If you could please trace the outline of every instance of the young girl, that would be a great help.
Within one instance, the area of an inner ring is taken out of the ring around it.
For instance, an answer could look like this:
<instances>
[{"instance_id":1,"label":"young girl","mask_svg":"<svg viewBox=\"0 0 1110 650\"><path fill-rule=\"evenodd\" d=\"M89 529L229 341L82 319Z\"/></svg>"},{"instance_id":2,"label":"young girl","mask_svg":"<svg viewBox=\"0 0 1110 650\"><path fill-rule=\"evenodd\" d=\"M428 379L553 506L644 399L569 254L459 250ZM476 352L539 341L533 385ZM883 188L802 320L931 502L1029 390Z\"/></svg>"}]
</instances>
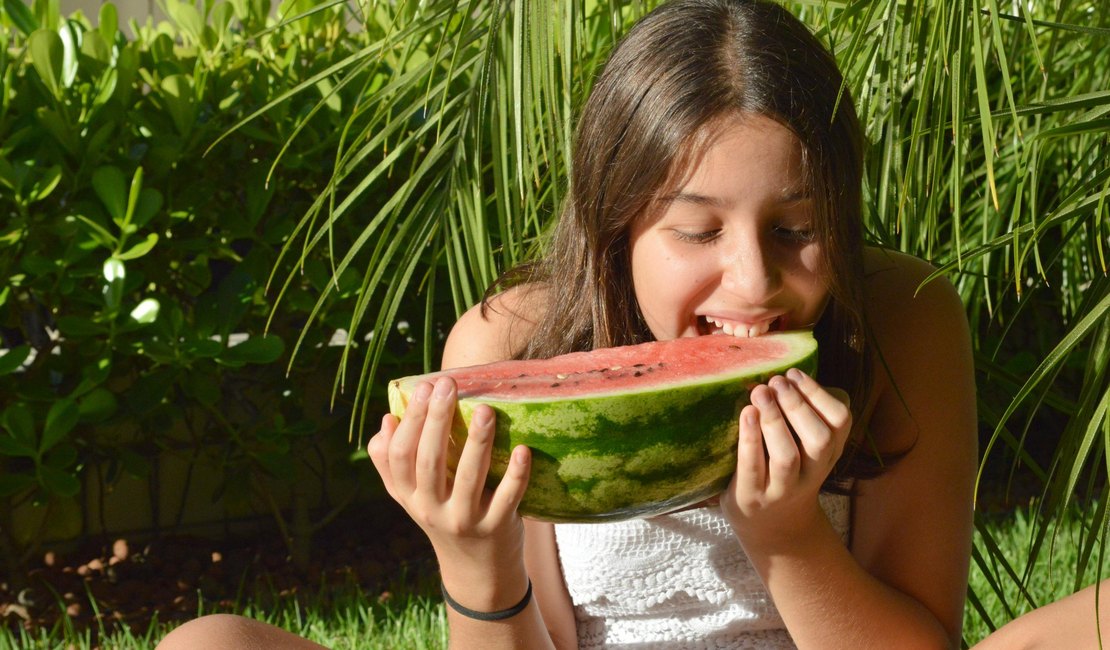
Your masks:
<instances>
[{"instance_id":1,"label":"young girl","mask_svg":"<svg viewBox=\"0 0 1110 650\"><path fill-rule=\"evenodd\" d=\"M527 485L531 458L527 447L514 450L509 470L495 491L484 489L495 417L490 408L478 408L453 481L444 464L457 389L447 378L418 389L403 421L386 415L368 451L388 490L430 537L440 565L454 648L940 648L959 647L972 531L972 495L976 456L975 390L969 336L960 298L947 281L922 282L932 269L915 258L863 246L861 230L861 161L863 141L849 94L831 56L795 18L776 5L752 0L679 0L663 5L637 24L612 54L581 115L567 201L545 258L506 274L500 291L463 315L447 339L442 365L452 367L690 336L758 336L773 330L813 328L821 346L816 377L792 370L755 388L739 419L736 475L718 499L676 513L630 522L558 525L521 519L515 509ZM221 622L249 637L263 628L225 617ZM273 630L270 645L291 640Z\"/></svg>"},{"instance_id":2,"label":"young girl","mask_svg":"<svg viewBox=\"0 0 1110 650\"><path fill-rule=\"evenodd\" d=\"M861 135L849 95L832 58L800 23L776 4L739 0L681 0L663 5L635 26L611 56L581 115L568 202L544 259L507 274L504 290L464 314L447 339L442 364L452 367L689 336L758 336L773 330L813 328L819 339L821 366L815 378L794 370L755 388L740 415L737 472L717 501L665 516L616 524L560 525L524 520L515 511L528 482L529 449L515 449L507 475L492 494L483 489L495 417L489 408L477 411L454 481L448 481L444 458L457 392L448 378L419 389L403 422L386 415L368 450L390 493L428 534L440 564L454 648L930 648L959 647L972 529L972 492L977 453L973 365L963 306L949 282L921 284L932 268L908 256L863 247L861 232Z\"/></svg>"}]
</instances>

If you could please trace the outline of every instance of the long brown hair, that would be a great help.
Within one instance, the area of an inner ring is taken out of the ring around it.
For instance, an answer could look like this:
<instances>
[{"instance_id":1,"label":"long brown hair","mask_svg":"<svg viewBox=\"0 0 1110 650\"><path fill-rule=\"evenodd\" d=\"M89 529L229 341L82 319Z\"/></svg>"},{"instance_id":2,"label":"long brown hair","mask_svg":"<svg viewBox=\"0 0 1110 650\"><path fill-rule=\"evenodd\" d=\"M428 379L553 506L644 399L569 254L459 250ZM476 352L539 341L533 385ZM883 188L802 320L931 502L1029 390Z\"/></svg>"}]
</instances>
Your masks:
<instances>
[{"instance_id":1,"label":"long brown hair","mask_svg":"<svg viewBox=\"0 0 1110 650\"><path fill-rule=\"evenodd\" d=\"M711 124L728 115L759 114L778 121L792 131L801 143L803 174L815 204L814 229L820 243L830 300L814 332L820 343L819 381L848 391L858 422L871 384L863 300L861 201L862 137L853 102L832 56L801 22L777 4L752 0L678 0L663 4L633 26L611 54L582 111L576 135L569 196L542 258L508 271L490 291L521 283L534 283L552 290L529 343L516 355L521 358L541 358L569 352L644 342L653 338L642 317L633 291L628 234L631 228L693 163ZM846 460L839 479L873 473Z\"/></svg>"}]
</instances>

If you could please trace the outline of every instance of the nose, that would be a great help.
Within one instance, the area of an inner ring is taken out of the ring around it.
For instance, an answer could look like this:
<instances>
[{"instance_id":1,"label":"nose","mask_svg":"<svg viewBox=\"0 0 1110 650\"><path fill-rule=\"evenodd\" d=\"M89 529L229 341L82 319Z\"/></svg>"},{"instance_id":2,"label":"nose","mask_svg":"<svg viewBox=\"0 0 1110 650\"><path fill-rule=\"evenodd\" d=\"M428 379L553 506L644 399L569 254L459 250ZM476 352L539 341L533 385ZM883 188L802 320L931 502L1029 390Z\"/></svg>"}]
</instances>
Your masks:
<instances>
[{"instance_id":1,"label":"nose","mask_svg":"<svg viewBox=\"0 0 1110 650\"><path fill-rule=\"evenodd\" d=\"M773 253L762 239L755 234L743 238L733 246L722 261L723 266L721 284L723 289L754 305L762 304L777 294L782 286L781 270L775 262Z\"/></svg>"}]
</instances>

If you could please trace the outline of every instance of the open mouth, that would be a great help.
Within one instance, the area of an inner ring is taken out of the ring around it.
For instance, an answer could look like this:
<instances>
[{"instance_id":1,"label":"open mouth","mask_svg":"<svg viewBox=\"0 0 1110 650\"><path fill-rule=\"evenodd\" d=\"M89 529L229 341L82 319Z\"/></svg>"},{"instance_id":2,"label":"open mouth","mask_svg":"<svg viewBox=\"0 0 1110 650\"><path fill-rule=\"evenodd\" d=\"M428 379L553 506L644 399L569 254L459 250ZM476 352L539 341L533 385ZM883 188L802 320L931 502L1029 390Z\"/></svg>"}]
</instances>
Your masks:
<instances>
[{"instance_id":1,"label":"open mouth","mask_svg":"<svg viewBox=\"0 0 1110 650\"><path fill-rule=\"evenodd\" d=\"M698 319L698 330L701 335L715 335L719 334L733 336L741 338L753 338L771 332L782 330L783 317L780 316L755 323L743 323L714 318L715 317L700 315Z\"/></svg>"}]
</instances>

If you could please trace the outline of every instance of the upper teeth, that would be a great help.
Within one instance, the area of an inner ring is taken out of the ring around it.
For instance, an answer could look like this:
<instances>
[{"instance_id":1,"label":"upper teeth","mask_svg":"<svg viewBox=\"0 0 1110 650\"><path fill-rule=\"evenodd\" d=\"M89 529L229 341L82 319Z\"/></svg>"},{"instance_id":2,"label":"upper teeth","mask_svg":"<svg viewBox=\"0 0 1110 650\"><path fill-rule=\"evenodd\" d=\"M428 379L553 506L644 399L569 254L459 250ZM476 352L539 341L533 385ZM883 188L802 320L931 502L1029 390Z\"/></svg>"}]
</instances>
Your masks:
<instances>
[{"instance_id":1,"label":"upper teeth","mask_svg":"<svg viewBox=\"0 0 1110 650\"><path fill-rule=\"evenodd\" d=\"M707 317L707 321L717 326L726 334L738 337L754 337L762 335L768 332L770 327L773 323L773 319L762 321L758 323L750 325L739 324Z\"/></svg>"}]
</instances>

